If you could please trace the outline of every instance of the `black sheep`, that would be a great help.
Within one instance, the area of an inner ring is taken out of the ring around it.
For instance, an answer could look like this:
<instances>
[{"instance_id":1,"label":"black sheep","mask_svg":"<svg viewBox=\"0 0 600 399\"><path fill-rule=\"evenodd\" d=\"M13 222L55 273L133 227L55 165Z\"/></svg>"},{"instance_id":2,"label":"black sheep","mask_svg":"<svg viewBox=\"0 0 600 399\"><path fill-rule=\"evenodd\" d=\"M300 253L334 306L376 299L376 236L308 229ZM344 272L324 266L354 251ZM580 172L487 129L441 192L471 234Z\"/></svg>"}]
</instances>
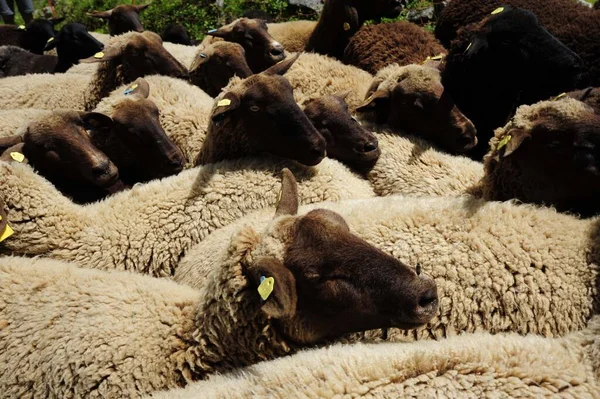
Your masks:
<instances>
[{"instance_id":1,"label":"black sheep","mask_svg":"<svg viewBox=\"0 0 600 399\"><path fill-rule=\"evenodd\" d=\"M586 73L589 84L600 87L600 17L597 11L574 0L452 0L446 7L437 24L435 34L445 47L449 47L460 28L479 21L495 9L505 5L532 11L538 17L541 24L554 36L582 58L586 66Z\"/></svg>"},{"instance_id":2,"label":"black sheep","mask_svg":"<svg viewBox=\"0 0 600 399\"><path fill-rule=\"evenodd\" d=\"M162 41L177 44L192 46L196 44L195 41L192 41L189 36L187 31L184 26L177 24L170 24L166 26L161 35Z\"/></svg>"},{"instance_id":3,"label":"black sheep","mask_svg":"<svg viewBox=\"0 0 600 399\"><path fill-rule=\"evenodd\" d=\"M476 126L480 142L471 153L474 158L479 159L485 154L494 129L504 125L519 105L534 103L576 88L580 85L583 64L580 58L541 26L533 12L505 7L502 11L498 11L481 22L463 30L454 42L446 60L446 64L442 76L443 85L461 110Z\"/></svg>"},{"instance_id":4,"label":"black sheep","mask_svg":"<svg viewBox=\"0 0 600 399\"><path fill-rule=\"evenodd\" d=\"M25 26L9 25L0 25L0 46L6 45L20 47L36 54L43 54L44 49L49 39L55 37L56 33L54 27L65 19L63 18L56 18L49 20L35 19Z\"/></svg>"}]
</instances>

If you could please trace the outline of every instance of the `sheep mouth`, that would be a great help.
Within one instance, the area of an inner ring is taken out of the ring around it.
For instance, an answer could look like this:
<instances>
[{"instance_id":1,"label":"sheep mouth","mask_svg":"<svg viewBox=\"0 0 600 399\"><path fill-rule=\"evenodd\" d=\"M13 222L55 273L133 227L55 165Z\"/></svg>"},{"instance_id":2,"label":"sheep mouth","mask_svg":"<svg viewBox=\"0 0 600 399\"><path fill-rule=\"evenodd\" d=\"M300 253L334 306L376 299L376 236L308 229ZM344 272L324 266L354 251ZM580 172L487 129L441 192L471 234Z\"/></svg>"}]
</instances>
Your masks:
<instances>
[{"instance_id":1,"label":"sheep mouth","mask_svg":"<svg viewBox=\"0 0 600 399\"><path fill-rule=\"evenodd\" d=\"M116 173L111 175L107 175L97 182L97 185L102 188L108 188L115 184L119 179L119 175L120 174Z\"/></svg>"}]
</instances>

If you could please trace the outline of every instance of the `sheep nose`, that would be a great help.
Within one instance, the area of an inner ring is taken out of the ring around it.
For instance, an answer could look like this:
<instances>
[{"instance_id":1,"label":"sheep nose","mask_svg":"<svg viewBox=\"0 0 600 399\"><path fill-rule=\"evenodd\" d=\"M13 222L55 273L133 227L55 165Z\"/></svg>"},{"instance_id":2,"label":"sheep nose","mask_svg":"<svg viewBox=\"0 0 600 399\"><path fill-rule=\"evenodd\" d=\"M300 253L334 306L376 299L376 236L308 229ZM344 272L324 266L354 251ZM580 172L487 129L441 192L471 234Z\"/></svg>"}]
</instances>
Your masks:
<instances>
[{"instance_id":1,"label":"sheep nose","mask_svg":"<svg viewBox=\"0 0 600 399\"><path fill-rule=\"evenodd\" d=\"M430 308L436 304L438 300L437 289L435 285L433 285L424 292L421 295L418 301L418 310L422 309L425 311L429 311Z\"/></svg>"},{"instance_id":2,"label":"sheep nose","mask_svg":"<svg viewBox=\"0 0 600 399\"><path fill-rule=\"evenodd\" d=\"M108 163L101 163L103 164L95 165L92 169L92 173L95 178L101 177L110 173L110 164Z\"/></svg>"},{"instance_id":3,"label":"sheep nose","mask_svg":"<svg viewBox=\"0 0 600 399\"><path fill-rule=\"evenodd\" d=\"M175 159L174 160L170 160L168 164L168 168L177 173L181 172L183 169L183 163L181 160Z\"/></svg>"},{"instance_id":4,"label":"sheep nose","mask_svg":"<svg viewBox=\"0 0 600 399\"><path fill-rule=\"evenodd\" d=\"M360 153L366 153L371 152L377 150L378 146L378 144L377 140L372 140L374 141L370 141L360 144L356 149L356 151Z\"/></svg>"},{"instance_id":5,"label":"sheep nose","mask_svg":"<svg viewBox=\"0 0 600 399\"><path fill-rule=\"evenodd\" d=\"M284 48L281 44L277 42L273 42L271 45L270 52L271 55L276 57L283 56L284 52Z\"/></svg>"}]
</instances>

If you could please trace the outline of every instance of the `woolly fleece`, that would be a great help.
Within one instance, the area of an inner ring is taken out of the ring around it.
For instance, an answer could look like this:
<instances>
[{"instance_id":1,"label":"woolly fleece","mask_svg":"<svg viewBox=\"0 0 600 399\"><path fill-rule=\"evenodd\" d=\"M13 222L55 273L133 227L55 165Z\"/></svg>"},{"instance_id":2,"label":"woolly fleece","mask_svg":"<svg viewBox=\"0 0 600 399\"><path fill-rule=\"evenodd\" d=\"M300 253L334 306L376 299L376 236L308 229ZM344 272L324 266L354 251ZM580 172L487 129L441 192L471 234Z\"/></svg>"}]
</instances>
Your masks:
<instances>
[{"instance_id":1,"label":"woolly fleece","mask_svg":"<svg viewBox=\"0 0 600 399\"><path fill-rule=\"evenodd\" d=\"M291 21L279 23L268 23L268 32L275 40L282 44L287 52L302 52L305 48L317 22L313 21L300 20L298 21Z\"/></svg>"},{"instance_id":2,"label":"woolly fleece","mask_svg":"<svg viewBox=\"0 0 600 399\"><path fill-rule=\"evenodd\" d=\"M288 166L299 180L300 202L310 203L375 196L368 182L357 177L338 161L326 159L314 168L307 168L293 162L265 157L261 159L245 159L218 163L192 169L168 178L134 186L131 190L119 193L100 202L83 206L76 205L63 196L46 180L35 173L29 166L0 162L0 195L5 201L9 219L16 234L0 245L0 253L20 255L39 255L72 262L80 266L108 270L127 270L163 277L172 275L180 259L192 245L200 241L213 231L226 225L252 211L275 205L279 194L281 169Z\"/></svg>"}]
</instances>

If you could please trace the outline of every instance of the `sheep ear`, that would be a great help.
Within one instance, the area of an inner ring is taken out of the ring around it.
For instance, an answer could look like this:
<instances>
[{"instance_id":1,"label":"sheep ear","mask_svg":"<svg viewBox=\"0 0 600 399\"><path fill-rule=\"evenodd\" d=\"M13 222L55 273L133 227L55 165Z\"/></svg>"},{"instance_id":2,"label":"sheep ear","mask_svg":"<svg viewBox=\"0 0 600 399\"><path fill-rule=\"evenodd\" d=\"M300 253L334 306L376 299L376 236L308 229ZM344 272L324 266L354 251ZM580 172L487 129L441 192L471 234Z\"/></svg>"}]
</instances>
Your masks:
<instances>
[{"instance_id":1,"label":"sheep ear","mask_svg":"<svg viewBox=\"0 0 600 399\"><path fill-rule=\"evenodd\" d=\"M333 95L333 96L338 98L339 99L343 101L345 101L348 96L349 96L352 91L353 90L345 90L347 91L340 92Z\"/></svg>"},{"instance_id":2,"label":"sheep ear","mask_svg":"<svg viewBox=\"0 0 600 399\"><path fill-rule=\"evenodd\" d=\"M218 37L225 39L230 35L232 34L233 30L233 24L229 24L221 27L220 28L211 30L207 32L207 35Z\"/></svg>"},{"instance_id":3,"label":"sheep ear","mask_svg":"<svg viewBox=\"0 0 600 399\"><path fill-rule=\"evenodd\" d=\"M297 53L294 57L288 58L274 65L262 72L262 74L269 75L284 75L292 66L299 57L301 53Z\"/></svg>"},{"instance_id":4,"label":"sheep ear","mask_svg":"<svg viewBox=\"0 0 600 399\"><path fill-rule=\"evenodd\" d=\"M472 57L488 47L488 43L486 38L480 35L476 35L470 43L467 48L463 54L464 56L468 58Z\"/></svg>"},{"instance_id":5,"label":"sheep ear","mask_svg":"<svg viewBox=\"0 0 600 399\"><path fill-rule=\"evenodd\" d=\"M142 78L138 78L128 86L123 93L125 95L136 97L139 99L145 99L149 97L150 92L150 88L149 84L146 80Z\"/></svg>"},{"instance_id":6,"label":"sheep ear","mask_svg":"<svg viewBox=\"0 0 600 399\"><path fill-rule=\"evenodd\" d=\"M383 104L388 102L391 94L389 90L378 90L373 93L370 97L365 100L365 102L356 109L356 112L368 112L374 110L379 104Z\"/></svg>"},{"instance_id":7,"label":"sheep ear","mask_svg":"<svg viewBox=\"0 0 600 399\"><path fill-rule=\"evenodd\" d=\"M58 18L54 18L50 19L50 22L55 26L59 24L65 20L65 17L60 17Z\"/></svg>"},{"instance_id":8,"label":"sheep ear","mask_svg":"<svg viewBox=\"0 0 600 399\"><path fill-rule=\"evenodd\" d=\"M249 267L250 277L257 288L256 294L263 304L261 310L268 316L277 319L284 319L293 317L296 313L297 299L296 283L293 275L278 259L271 257L264 257L259 259Z\"/></svg>"},{"instance_id":9,"label":"sheep ear","mask_svg":"<svg viewBox=\"0 0 600 399\"><path fill-rule=\"evenodd\" d=\"M138 13L142 11L152 4L152 2L149 3L141 5L137 5L135 6L136 10Z\"/></svg>"},{"instance_id":10,"label":"sheep ear","mask_svg":"<svg viewBox=\"0 0 600 399\"><path fill-rule=\"evenodd\" d=\"M360 25L357 8L347 5L345 6L344 7L344 24L342 27L344 31L349 31L352 27L356 27Z\"/></svg>"},{"instance_id":11,"label":"sheep ear","mask_svg":"<svg viewBox=\"0 0 600 399\"><path fill-rule=\"evenodd\" d=\"M513 153L520 147L525 140L531 137L528 131L521 129L513 129L505 136L505 140L510 135L510 139L505 143L505 150L503 156L504 157L510 156ZM499 145L502 145L502 140L501 140Z\"/></svg>"},{"instance_id":12,"label":"sheep ear","mask_svg":"<svg viewBox=\"0 0 600 399\"><path fill-rule=\"evenodd\" d=\"M218 101L212 115L211 121L218 122L229 112L235 110L239 106L240 102L239 97L235 94L231 92L228 92Z\"/></svg>"},{"instance_id":13,"label":"sheep ear","mask_svg":"<svg viewBox=\"0 0 600 399\"><path fill-rule=\"evenodd\" d=\"M205 48L202 48L196 55L196 56L190 67L190 73L194 72L199 67L207 61L208 61L208 57L205 52Z\"/></svg>"},{"instance_id":14,"label":"sheep ear","mask_svg":"<svg viewBox=\"0 0 600 399\"><path fill-rule=\"evenodd\" d=\"M114 122L110 117L104 114L96 112L79 112L80 119L84 122L84 128L91 130L109 130L113 128Z\"/></svg>"},{"instance_id":15,"label":"sheep ear","mask_svg":"<svg viewBox=\"0 0 600 399\"><path fill-rule=\"evenodd\" d=\"M2 153L11 147L20 144L24 142L23 136L19 135L15 135L15 136L0 138L0 154Z\"/></svg>"},{"instance_id":16,"label":"sheep ear","mask_svg":"<svg viewBox=\"0 0 600 399\"><path fill-rule=\"evenodd\" d=\"M29 164L28 159L23 156L24 149L25 143L19 143L5 150L0 156L0 161L9 162L18 162L24 164ZM22 158L15 158L19 156Z\"/></svg>"},{"instance_id":17,"label":"sheep ear","mask_svg":"<svg viewBox=\"0 0 600 399\"><path fill-rule=\"evenodd\" d=\"M58 43L59 39L57 38L50 38L46 44L44 48L44 51L48 51L56 47Z\"/></svg>"},{"instance_id":18,"label":"sheep ear","mask_svg":"<svg viewBox=\"0 0 600 399\"><path fill-rule=\"evenodd\" d=\"M123 49L119 46L114 46L116 47L111 47L107 48L91 57L84 59L79 60L82 63L89 63L106 62L116 58L121 55Z\"/></svg>"},{"instance_id":19,"label":"sheep ear","mask_svg":"<svg viewBox=\"0 0 600 399\"><path fill-rule=\"evenodd\" d=\"M111 9L112 10L102 11L94 11L90 13L87 13L88 16L96 18L109 19L112 14L113 10Z\"/></svg>"},{"instance_id":20,"label":"sheep ear","mask_svg":"<svg viewBox=\"0 0 600 399\"><path fill-rule=\"evenodd\" d=\"M282 172L282 185L279 199L276 210L275 216L288 215L296 215L298 211L298 191L297 182L292 172L285 167Z\"/></svg>"}]
</instances>

